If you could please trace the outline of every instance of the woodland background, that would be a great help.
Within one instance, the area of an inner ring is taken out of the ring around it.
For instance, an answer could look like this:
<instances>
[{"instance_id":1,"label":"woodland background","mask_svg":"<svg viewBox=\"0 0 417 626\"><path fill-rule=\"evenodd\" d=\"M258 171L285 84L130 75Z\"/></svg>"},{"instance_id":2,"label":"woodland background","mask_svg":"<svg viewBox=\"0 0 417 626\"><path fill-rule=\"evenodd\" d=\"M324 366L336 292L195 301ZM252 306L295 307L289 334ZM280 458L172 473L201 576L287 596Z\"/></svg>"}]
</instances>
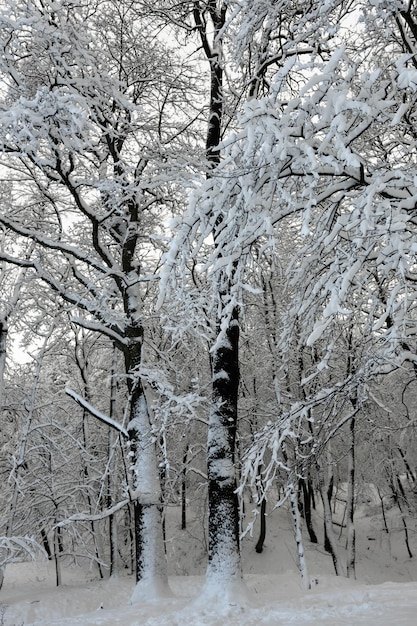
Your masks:
<instances>
[{"instance_id":1,"label":"woodland background","mask_svg":"<svg viewBox=\"0 0 417 626\"><path fill-rule=\"evenodd\" d=\"M0 7L0 450L0 564L6 578L8 563L42 552L56 564L56 583L61 584L61 563L90 561L101 578L126 570L137 574L133 601L147 597L166 583L166 514L177 506L183 531L191 518L200 520L196 541L207 555L207 581L222 592L241 580L240 536L251 528L252 512L262 523L257 551L262 551L265 507L287 503L292 513L299 567L305 588L310 587L302 540L324 545L337 575L355 576L355 510L372 494L388 535L390 511L396 510L408 556L414 557L417 466L416 458L417 104L417 17L413 1L347 1L199 0L193 1L5 0ZM342 488L346 550L341 558L335 535L334 513ZM313 513L320 506L324 533Z\"/></svg>"}]
</instances>

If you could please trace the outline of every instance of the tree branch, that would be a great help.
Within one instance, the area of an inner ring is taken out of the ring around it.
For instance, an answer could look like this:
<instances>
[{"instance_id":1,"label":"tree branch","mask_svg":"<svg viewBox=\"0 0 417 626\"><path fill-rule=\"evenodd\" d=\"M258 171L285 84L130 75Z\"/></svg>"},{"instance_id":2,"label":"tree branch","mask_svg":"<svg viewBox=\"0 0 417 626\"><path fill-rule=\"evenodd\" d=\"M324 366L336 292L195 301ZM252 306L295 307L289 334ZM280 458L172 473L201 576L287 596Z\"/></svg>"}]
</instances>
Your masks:
<instances>
[{"instance_id":1,"label":"tree branch","mask_svg":"<svg viewBox=\"0 0 417 626\"><path fill-rule=\"evenodd\" d=\"M105 424L111 427L128 439L129 435L126 429L120 424L91 405L91 404L80 396L75 392L69 388L65 388L65 393L71 397L78 404L92 415Z\"/></svg>"}]
</instances>

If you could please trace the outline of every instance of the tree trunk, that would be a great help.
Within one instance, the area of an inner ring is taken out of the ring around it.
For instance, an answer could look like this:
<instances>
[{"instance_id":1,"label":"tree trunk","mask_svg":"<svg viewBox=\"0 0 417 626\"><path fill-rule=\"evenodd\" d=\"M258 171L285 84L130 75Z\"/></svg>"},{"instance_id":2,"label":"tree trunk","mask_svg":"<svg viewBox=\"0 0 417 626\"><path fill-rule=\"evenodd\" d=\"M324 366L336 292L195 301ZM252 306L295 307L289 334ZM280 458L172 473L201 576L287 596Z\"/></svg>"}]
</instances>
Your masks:
<instances>
[{"instance_id":1,"label":"tree trunk","mask_svg":"<svg viewBox=\"0 0 417 626\"><path fill-rule=\"evenodd\" d=\"M6 354L6 344L8 331L7 326L7 322L4 320L0 322L0 413L3 409L4 401L4 378L5 374Z\"/></svg>"},{"instance_id":2,"label":"tree trunk","mask_svg":"<svg viewBox=\"0 0 417 626\"><path fill-rule=\"evenodd\" d=\"M125 546L128 550L128 557L130 569L130 574L134 574L136 572L135 561L135 536L133 531L134 529L134 510L133 503L129 503L125 510L125 526L127 530L125 537Z\"/></svg>"},{"instance_id":3,"label":"tree trunk","mask_svg":"<svg viewBox=\"0 0 417 626\"><path fill-rule=\"evenodd\" d=\"M389 533L389 530L386 517L384 501L384 494L382 494L380 489L378 485L376 487L378 495L380 499L381 506L381 510L384 524L384 529L387 534Z\"/></svg>"},{"instance_id":4,"label":"tree trunk","mask_svg":"<svg viewBox=\"0 0 417 626\"><path fill-rule=\"evenodd\" d=\"M208 523L208 560L207 577L208 581L216 580L221 586L241 579L240 543L239 538L239 508L236 490L235 447L237 423L237 406L239 379L238 348L239 337L238 312L235 308L224 338L215 347L212 364L212 407L209 420L207 453L208 471L209 518ZM218 331L220 335L220 322Z\"/></svg>"},{"instance_id":5,"label":"tree trunk","mask_svg":"<svg viewBox=\"0 0 417 626\"><path fill-rule=\"evenodd\" d=\"M183 458L183 465L181 479L181 529L185 530L187 525L186 496L186 487L187 489L186 482L187 471L188 453L188 444L187 444L184 451Z\"/></svg>"},{"instance_id":6,"label":"tree trunk","mask_svg":"<svg viewBox=\"0 0 417 626\"><path fill-rule=\"evenodd\" d=\"M91 532L94 549L96 563L100 579L104 578L101 564L100 552L98 546L96 524L92 519L90 523ZM83 471L85 482L85 490L88 507L92 516L94 508L90 493L90 487L89 483L90 479L89 472L89 467L86 459L82 456L82 461L84 466ZM83 411L82 421L83 443L86 454L89 450L88 419L86 410ZM84 393L85 398L89 401L89 395L87 386L85 384Z\"/></svg>"},{"instance_id":7,"label":"tree trunk","mask_svg":"<svg viewBox=\"0 0 417 626\"><path fill-rule=\"evenodd\" d=\"M411 467L408 462L406 456L400 446L397 446L398 451L404 463L406 470L408 480L413 483L413 486L416 482L416 477Z\"/></svg>"},{"instance_id":8,"label":"tree trunk","mask_svg":"<svg viewBox=\"0 0 417 626\"><path fill-rule=\"evenodd\" d=\"M7 351L8 323L11 316L12 315L19 300L21 291L26 275L26 269L22 269L20 272L14 285L12 293L8 299L3 293L3 296L7 302L5 309L0 313L0 410L1 412L4 402L4 381L6 361ZM26 258L29 259L33 250L34 244L31 242L26 254Z\"/></svg>"},{"instance_id":9,"label":"tree trunk","mask_svg":"<svg viewBox=\"0 0 417 626\"><path fill-rule=\"evenodd\" d=\"M294 533L296 542L298 566L300 572L303 589L306 590L310 589L310 582L307 569L302 538L301 523L298 505L298 498L294 488L291 484L290 491L290 501L291 509L294 525Z\"/></svg>"},{"instance_id":10,"label":"tree trunk","mask_svg":"<svg viewBox=\"0 0 417 626\"><path fill-rule=\"evenodd\" d=\"M7 323L3 320L0 324L0 417L3 411L4 397L4 379L6 356ZM7 556L6 552L3 554L3 549L0 553L0 589L1 591L4 579L4 567L1 563L6 562Z\"/></svg>"},{"instance_id":11,"label":"tree trunk","mask_svg":"<svg viewBox=\"0 0 417 626\"><path fill-rule=\"evenodd\" d=\"M118 538L117 527L114 513L109 516L109 526L108 530L109 534L110 558L110 577L114 577L118 572ZM108 432L108 464L107 487L107 506L110 510L113 504L113 475L115 471L114 454L113 429L109 427ZM113 347L112 359L110 391L109 414L110 418L114 419L116 411L116 379L117 357L116 346Z\"/></svg>"},{"instance_id":12,"label":"tree trunk","mask_svg":"<svg viewBox=\"0 0 417 626\"><path fill-rule=\"evenodd\" d=\"M351 443L348 455L348 477L347 500L346 508L347 524L347 577L351 577L355 578L355 538L354 515L355 483L355 420L353 417L350 423L350 431Z\"/></svg>"},{"instance_id":13,"label":"tree trunk","mask_svg":"<svg viewBox=\"0 0 417 626\"><path fill-rule=\"evenodd\" d=\"M303 493L304 515L306 526L309 536L311 543L318 543L318 539L313 526L311 513L312 509L312 491L311 484L309 480L301 479L301 484Z\"/></svg>"},{"instance_id":14,"label":"tree trunk","mask_svg":"<svg viewBox=\"0 0 417 626\"><path fill-rule=\"evenodd\" d=\"M131 499L134 505L136 585L131 599L133 603L146 601L169 595L166 558L163 535L163 518L162 495L158 465L156 445L140 371L142 363L142 351L144 331L141 321L142 307L140 288L137 279L126 291L124 304L130 323L126 331L127 342L123 347L128 390L130 395L130 420L127 426L130 448L132 479ZM126 239L123 266L131 271L137 239L133 232L131 241Z\"/></svg>"},{"instance_id":15,"label":"tree trunk","mask_svg":"<svg viewBox=\"0 0 417 626\"><path fill-rule=\"evenodd\" d=\"M260 515L260 532L259 536L258 541L255 547L255 551L258 553L262 553L263 549L263 545L265 540L266 534L266 500L264 497L261 502Z\"/></svg>"},{"instance_id":16,"label":"tree trunk","mask_svg":"<svg viewBox=\"0 0 417 626\"><path fill-rule=\"evenodd\" d=\"M59 526L54 529L54 558L55 564L56 586L58 587L62 585L62 579L60 559L60 554L63 550L61 534L62 530Z\"/></svg>"},{"instance_id":17,"label":"tree trunk","mask_svg":"<svg viewBox=\"0 0 417 626\"><path fill-rule=\"evenodd\" d=\"M235 453L237 422L237 408L239 381L239 307L231 305L234 267L230 273L226 270L219 270L218 285L218 304L215 341L212 351L212 403L209 419L207 449L208 497L208 561L205 592L224 596L230 591L233 595L235 587L242 584L239 529L239 504L236 492L237 484L235 462ZM220 162L219 144L222 132L224 95L223 90L223 64L222 31L226 23L227 2L215 0L208 0L203 9L199 3L195 3L194 16L204 51L210 67L210 94L208 124L206 139L206 154L209 167L207 178L211 177L214 169ZM213 230L214 245L218 255L222 256L221 228L227 219L223 213L217 213ZM211 21L211 26L207 20L208 16Z\"/></svg>"},{"instance_id":18,"label":"tree trunk","mask_svg":"<svg viewBox=\"0 0 417 626\"><path fill-rule=\"evenodd\" d=\"M82 333L81 336L75 331L74 336L75 341L74 350L75 359L83 385L83 392L85 400L90 403L89 372L89 367L88 358L85 352L84 342L85 338ZM83 473L85 485L85 491L88 508L91 515L93 514L95 507L91 497L90 484L90 468L86 457L82 454ZM95 560L101 580L104 577L101 562L101 557L98 543L99 541L99 535L97 531L97 524L91 519L90 524L91 532L95 555ZM87 456L90 450L88 419L88 413L86 409L83 409L82 422L83 444Z\"/></svg>"},{"instance_id":19,"label":"tree trunk","mask_svg":"<svg viewBox=\"0 0 417 626\"><path fill-rule=\"evenodd\" d=\"M337 576L341 575L342 573L337 553L336 540L334 536L332 514L331 507L328 495L329 495L329 486L328 482L326 483L324 476L324 472L321 467L319 470L319 488L323 506L325 537L325 549L331 554L334 566L335 572Z\"/></svg>"},{"instance_id":20,"label":"tree trunk","mask_svg":"<svg viewBox=\"0 0 417 626\"><path fill-rule=\"evenodd\" d=\"M48 557L48 560L52 560L53 555L52 554L51 549L47 535L47 534L44 528L40 528L40 532L42 543L42 545Z\"/></svg>"},{"instance_id":21,"label":"tree trunk","mask_svg":"<svg viewBox=\"0 0 417 626\"><path fill-rule=\"evenodd\" d=\"M134 602L142 602L168 593L168 587L163 536L163 513L161 499L161 493L154 440L153 440L146 399L140 380L138 378L132 388L131 409L131 420L128 426L128 430L132 455L132 465L133 475L131 496L133 501L134 509L135 540L136 556L136 577L137 583L131 599Z\"/></svg>"},{"instance_id":22,"label":"tree trunk","mask_svg":"<svg viewBox=\"0 0 417 626\"><path fill-rule=\"evenodd\" d=\"M403 509L401 502L402 499L406 506L407 504L405 494L398 475L395 475L395 484L393 476L390 482L390 485L394 500L397 505L400 512L402 523L404 528L405 538L405 543L409 558L413 558L413 553L411 552L409 540L409 534L406 519L406 514ZM397 488L395 485L396 482Z\"/></svg>"}]
</instances>

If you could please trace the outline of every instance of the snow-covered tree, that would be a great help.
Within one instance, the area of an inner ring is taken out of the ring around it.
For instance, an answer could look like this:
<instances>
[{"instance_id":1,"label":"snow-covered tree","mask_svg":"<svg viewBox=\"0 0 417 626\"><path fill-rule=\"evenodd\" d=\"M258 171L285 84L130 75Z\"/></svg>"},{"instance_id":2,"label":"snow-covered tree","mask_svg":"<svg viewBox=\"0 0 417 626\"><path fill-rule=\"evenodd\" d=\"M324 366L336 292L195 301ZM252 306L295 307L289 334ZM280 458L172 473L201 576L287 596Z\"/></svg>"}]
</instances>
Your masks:
<instances>
[{"instance_id":1,"label":"snow-covered tree","mask_svg":"<svg viewBox=\"0 0 417 626\"><path fill-rule=\"evenodd\" d=\"M2 250L1 259L29 269L55 293L71 313L72 323L110 339L124 357L124 378L130 398L130 414L126 424L115 425L120 432L128 433L131 447L132 484L130 493L135 509L138 590L135 596L152 593L166 579L161 510L161 494L153 434L141 369L146 314L143 301L157 264L164 220L176 207L180 194L175 188L182 176L188 153L194 150L181 131L192 126L196 111L186 63L176 63L175 51L154 37L147 18L131 2L87 2L81 5L70 0L59 2L7 2L2 5L0 19L2 45L0 67L2 86L0 110L0 144L3 168L9 170L11 183L0 224L35 245L29 260L12 248Z\"/></svg>"},{"instance_id":2,"label":"snow-covered tree","mask_svg":"<svg viewBox=\"0 0 417 626\"><path fill-rule=\"evenodd\" d=\"M206 144L206 180L194 191L188 213L177 225L177 235L167 255L162 278L162 291L171 298L176 297L168 286L170 269L181 277L195 264L210 277L212 289L210 328L212 371L212 404L208 433L209 543L208 585L215 583L224 590L225 580L232 583L240 578L239 531L235 447L238 422L239 370L239 318L245 292L252 289L249 277L251 248L256 244L273 248L276 224L300 213L308 212L309 201L313 205L317 165L309 163L309 137L303 142L303 122L317 114L320 101L310 74L321 70L324 90L328 90L339 59L331 53L338 22L349 10L349 5L334 3L323 9L320 3L302 8L286 2L213 2L195 2L193 16L209 69L210 87ZM349 162L353 175L357 174L356 165ZM304 104L299 92L304 90L306 95ZM311 190L304 189L304 180Z\"/></svg>"}]
</instances>

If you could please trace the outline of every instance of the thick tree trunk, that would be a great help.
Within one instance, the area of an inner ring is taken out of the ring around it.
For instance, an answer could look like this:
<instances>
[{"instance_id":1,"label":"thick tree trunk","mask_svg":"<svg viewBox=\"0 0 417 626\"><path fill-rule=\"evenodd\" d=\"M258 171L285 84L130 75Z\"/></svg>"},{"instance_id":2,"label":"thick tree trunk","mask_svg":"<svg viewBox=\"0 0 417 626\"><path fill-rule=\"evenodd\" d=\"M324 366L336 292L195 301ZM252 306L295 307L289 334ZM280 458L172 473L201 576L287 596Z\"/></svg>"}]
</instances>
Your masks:
<instances>
[{"instance_id":1,"label":"thick tree trunk","mask_svg":"<svg viewBox=\"0 0 417 626\"><path fill-rule=\"evenodd\" d=\"M238 348L239 337L238 312L235 308L224 338L220 339L213 353L212 374L213 398L208 430L208 447L207 451L208 471L209 518L208 523L208 558L207 579L210 584L214 581L223 587L240 580L242 576L241 569L239 531L239 508L236 490L235 447L237 423L237 406L239 379Z\"/></svg>"},{"instance_id":2,"label":"thick tree trunk","mask_svg":"<svg viewBox=\"0 0 417 626\"><path fill-rule=\"evenodd\" d=\"M237 479L235 451L238 416L239 360L239 311L234 292L237 261L230 267L218 269L218 291L216 329L216 336L212 350L212 404L209 418L207 452L208 494L208 561L205 591L222 599L232 596L242 585L239 527L240 518L238 497L236 493ZM208 168L207 179L211 177L221 158L219 145L222 137L224 100L223 83L223 65L224 61L223 38L228 3L222 0L209 0L203 3L194 2L194 19L200 36L203 49L210 67L210 93L206 151ZM227 207L223 206L221 211L214 211L212 232L216 257L221 258L223 254L223 228L227 221Z\"/></svg>"},{"instance_id":3,"label":"thick tree trunk","mask_svg":"<svg viewBox=\"0 0 417 626\"><path fill-rule=\"evenodd\" d=\"M132 602L143 602L162 595L166 596L168 592L168 587L163 535L163 513L161 499L161 493L155 446L152 435L146 399L140 382L138 379L132 389L131 410L131 420L128 426L128 430L132 455L132 463L133 477L131 494L134 506L135 541L136 553L136 575L137 583L132 596Z\"/></svg>"},{"instance_id":4,"label":"thick tree trunk","mask_svg":"<svg viewBox=\"0 0 417 626\"><path fill-rule=\"evenodd\" d=\"M212 404L209 418L207 452L208 492L208 560L205 591L211 594L220 593L223 598L242 584L239 531L239 504L236 492L237 485L235 461L235 451L237 424L237 407L239 380L239 326L237 305L230 311L231 291L234 276L220 270L216 337L212 352ZM194 17L201 39L203 49L210 66L210 93L208 126L206 140L206 153L209 166L208 179L220 161L219 144L222 132L224 95L223 90L223 68L222 31L226 22L227 3L209 0L205 3L194 3ZM221 214L217 214L213 231L214 244L221 257L221 230L226 218ZM210 27L207 20L208 15L211 21Z\"/></svg>"},{"instance_id":5,"label":"thick tree trunk","mask_svg":"<svg viewBox=\"0 0 417 626\"><path fill-rule=\"evenodd\" d=\"M42 545L47 555L48 559L48 560L52 560L53 556L52 553L47 534L44 528L40 528L40 532L42 543Z\"/></svg>"},{"instance_id":6,"label":"thick tree trunk","mask_svg":"<svg viewBox=\"0 0 417 626\"><path fill-rule=\"evenodd\" d=\"M162 496L155 440L140 372L142 363L143 329L141 321L142 302L138 282L136 279L125 293L125 308L130 320L130 325L126 330L127 345L123 346L128 389L130 396L130 419L127 429L129 437L132 475L131 499L134 505L136 584L131 600L133 602L143 602L169 595L166 558L164 549ZM132 269L136 240L135 234L131 242L128 238L125 247L124 267Z\"/></svg>"}]
</instances>

